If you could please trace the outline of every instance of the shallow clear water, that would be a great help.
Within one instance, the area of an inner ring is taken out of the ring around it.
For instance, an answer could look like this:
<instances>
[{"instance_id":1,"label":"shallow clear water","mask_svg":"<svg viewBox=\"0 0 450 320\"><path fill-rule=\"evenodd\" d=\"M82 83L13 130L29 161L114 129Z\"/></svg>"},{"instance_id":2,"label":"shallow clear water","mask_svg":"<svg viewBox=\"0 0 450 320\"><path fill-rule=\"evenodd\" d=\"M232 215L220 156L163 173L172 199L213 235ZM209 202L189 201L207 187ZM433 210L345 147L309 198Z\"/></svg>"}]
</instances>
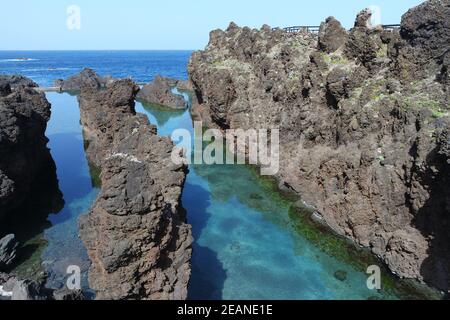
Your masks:
<instances>
[{"instance_id":1,"label":"shallow clear water","mask_svg":"<svg viewBox=\"0 0 450 320\"><path fill-rule=\"evenodd\" d=\"M189 292L190 299L366 299L376 297L386 299L394 299L397 297L381 292L375 292L368 289L366 284L368 276L351 265L343 263L321 251L296 231L289 213L292 203L284 199L265 184L255 171L246 166L214 166L199 165L191 166L182 198L183 206L187 211L189 223L193 226L195 242L192 262L193 272ZM146 113L152 123L157 124L160 135L170 136L173 130L183 128L193 131L191 118L189 112L171 111L138 103L136 108L138 112ZM341 281L334 276L337 271L347 272L347 280Z\"/></svg>"},{"instance_id":2,"label":"shallow clear water","mask_svg":"<svg viewBox=\"0 0 450 320\"><path fill-rule=\"evenodd\" d=\"M290 212L292 203L277 192L251 168L246 166L191 166L182 199L192 225L195 239L192 263L193 271L189 292L190 299L366 299L370 298L397 299L395 295L384 291L376 292L368 290L366 285L367 275L351 261L339 258L343 253L325 250L310 240L305 232L299 232L298 225L303 222ZM87 287L86 274L89 263L84 247L78 236L78 217L89 210L99 191L93 185L84 151L77 98L68 94L47 93L47 97L52 104L52 116L47 132L52 155L56 163L60 189L64 195L65 205L61 211L50 215L46 212L43 220L33 228L33 222L28 223L31 232L22 238L29 239L30 256L18 268L25 272L33 272L34 266L44 261L45 270L50 273L50 284L55 287L61 286L65 280L67 267L72 264L79 265L83 271L83 287ZM56 78L72 76L86 66L94 68L99 74L120 77L131 75L138 82L150 81L156 73L185 80L187 63L190 52L0 52L0 73L23 74L32 78L42 86L49 86ZM137 111L147 114L151 123L157 125L160 135L170 136L175 129L184 128L192 132L192 120L188 111L175 111L137 103ZM348 274L343 282L334 276L337 271ZM13 61L19 57L35 58L29 61Z\"/></svg>"},{"instance_id":3,"label":"shallow clear water","mask_svg":"<svg viewBox=\"0 0 450 320\"><path fill-rule=\"evenodd\" d=\"M87 278L87 274L90 264L86 250L78 235L78 219L81 214L87 213L97 197L99 191L93 184L85 154L77 97L67 94L47 93L47 98L52 105L51 118L47 126L46 135L49 139L48 147L56 167L56 172L44 173L53 176L40 187L45 191L42 195L38 192L37 198L42 197L46 200L35 202L33 195L16 213L0 224L0 233L14 233L19 241L21 246L17 262L12 271L25 278L41 279L44 272L47 276L47 287L55 289L63 288L69 276L67 272L69 267L76 266L80 268L81 274L81 285L87 296L92 298L92 293L89 289Z\"/></svg>"},{"instance_id":4,"label":"shallow clear water","mask_svg":"<svg viewBox=\"0 0 450 320\"><path fill-rule=\"evenodd\" d=\"M67 268L72 265L80 266L83 276L83 287L88 288L86 275L89 267L89 261L86 250L78 235L78 219L81 214L87 213L98 195L99 190L93 186L88 164L86 159L77 98L68 94L46 93L47 98L52 105L52 115L46 133L49 140L48 146L50 150L57 167L57 173L60 189L64 196L65 206L59 213L50 215L48 219L52 226L45 230L44 237L48 244L42 254L43 266L50 276L49 285L53 287L59 287L64 284L67 277Z\"/></svg>"}]
</instances>

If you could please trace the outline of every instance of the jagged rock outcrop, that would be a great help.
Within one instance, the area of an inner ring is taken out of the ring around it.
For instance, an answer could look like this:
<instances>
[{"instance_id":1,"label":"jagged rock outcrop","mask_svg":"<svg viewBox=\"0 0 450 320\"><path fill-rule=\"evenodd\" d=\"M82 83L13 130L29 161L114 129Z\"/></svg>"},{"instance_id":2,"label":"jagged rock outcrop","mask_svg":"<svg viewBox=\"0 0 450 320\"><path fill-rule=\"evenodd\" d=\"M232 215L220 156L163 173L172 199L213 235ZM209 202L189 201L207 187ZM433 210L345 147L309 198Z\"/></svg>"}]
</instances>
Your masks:
<instances>
[{"instance_id":1,"label":"jagged rock outcrop","mask_svg":"<svg viewBox=\"0 0 450 320\"><path fill-rule=\"evenodd\" d=\"M105 87L115 81L115 79L111 77L102 77L89 68L85 68L78 74L71 77L65 80L59 79L54 82L54 86L58 88L62 91L80 91L82 86L91 87L96 89L100 88Z\"/></svg>"},{"instance_id":2,"label":"jagged rock outcrop","mask_svg":"<svg viewBox=\"0 0 450 320\"><path fill-rule=\"evenodd\" d=\"M172 89L177 86L178 80L166 78L160 77L162 76L157 76L154 81L144 86L138 93L137 98L138 99L146 103L159 105L164 106L175 109L185 109L187 105L183 97L172 92Z\"/></svg>"},{"instance_id":3,"label":"jagged rock outcrop","mask_svg":"<svg viewBox=\"0 0 450 320\"><path fill-rule=\"evenodd\" d=\"M53 293L53 300L60 301L81 301L86 299L82 291L80 290L70 290L66 288L64 288L59 290L55 290Z\"/></svg>"},{"instance_id":4,"label":"jagged rock outcrop","mask_svg":"<svg viewBox=\"0 0 450 320\"><path fill-rule=\"evenodd\" d=\"M402 40L398 45L399 75L404 78L414 81L417 76L422 78L435 76L444 68L449 64L444 62L449 55L450 27L450 2L447 0L432 0L408 11L402 18L402 27L400 32Z\"/></svg>"},{"instance_id":5,"label":"jagged rock outcrop","mask_svg":"<svg viewBox=\"0 0 450 320\"><path fill-rule=\"evenodd\" d=\"M5 89L8 84L10 88L15 89L22 86L24 87L35 88L39 86L36 83L30 79L20 75L0 75L0 96L2 91L1 87L5 87Z\"/></svg>"},{"instance_id":6,"label":"jagged rock outcrop","mask_svg":"<svg viewBox=\"0 0 450 320\"><path fill-rule=\"evenodd\" d=\"M450 212L448 134L450 124L448 98L448 54L450 46L449 11L450 2L432 0L410 10L403 18L400 31L384 29L370 25L370 11L364 11L358 15L354 28L344 34L341 25L330 17L322 26L319 37L302 32L295 35L265 27L260 30L241 28L232 23L226 31L218 30L211 32L209 44L205 50L193 54L189 66L189 73L196 92L193 114L202 118L206 125L222 128L261 129L280 128L280 171L277 176L281 186L297 193L320 213L331 228L373 251L385 261L392 271L402 277L419 279L447 292L450 288L450 241L449 230Z\"/></svg>"},{"instance_id":7,"label":"jagged rock outcrop","mask_svg":"<svg viewBox=\"0 0 450 320\"><path fill-rule=\"evenodd\" d=\"M4 237L4 238L0 239L0 271L5 271L5 269L9 267L14 261L16 257L16 251L18 246L18 242L16 241L15 236L11 234Z\"/></svg>"},{"instance_id":8,"label":"jagged rock outcrop","mask_svg":"<svg viewBox=\"0 0 450 320\"><path fill-rule=\"evenodd\" d=\"M56 181L56 170L54 162L46 145L48 141L45 135L46 126L50 116L50 105L43 93L39 93L33 89L34 85L31 81L25 78L16 76L2 76L0 82L0 218L4 217L25 203L36 193L40 194L44 191L40 184L47 183L47 188L53 190L53 183L47 182L51 179Z\"/></svg>"},{"instance_id":9,"label":"jagged rock outcrop","mask_svg":"<svg viewBox=\"0 0 450 320\"><path fill-rule=\"evenodd\" d=\"M80 235L87 248L92 264L89 275L90 286L97 292L97 299L186 299L189 279L192 237L191 227L185 222L186 218L180 203L180 198L186 175L186 166L172 164L171 157L173 145L170 139L157 136L155 127L150 125L146 116L136 113L134 107L135 95L139 88L130 80L121 80L113 84L106 91L84 86L79 97L82 122L88 146L86 151L89 161L101 169L102 190L99 196L89 213L80 219Z\"/></svg>"},{"instance_id":10,"label":"jagged rock outcrop","mask_svg":"<svg viewBox=\"0 0 450 320\"><path fill-rule=\"evenodd\" d=\"M318 41L319 49L328 53L333 53L346 44L348 37L347 32L342 26L340 22L333 17L328 17L326 21L321 24L319 32L319 36Z\"/></svg>"},{"instance_id":11,"label":"jagged rock outcrop","mask_svg":"<svg viewBox=\"0 0 450 320\"><path fill-rule=\"evenodd\" d=\"M191 81L187 80L180 80L177 82L177 86L178 90L183 91L189 92L193 92L194 90L193 86Z\"/></svg>"}]
</instances>

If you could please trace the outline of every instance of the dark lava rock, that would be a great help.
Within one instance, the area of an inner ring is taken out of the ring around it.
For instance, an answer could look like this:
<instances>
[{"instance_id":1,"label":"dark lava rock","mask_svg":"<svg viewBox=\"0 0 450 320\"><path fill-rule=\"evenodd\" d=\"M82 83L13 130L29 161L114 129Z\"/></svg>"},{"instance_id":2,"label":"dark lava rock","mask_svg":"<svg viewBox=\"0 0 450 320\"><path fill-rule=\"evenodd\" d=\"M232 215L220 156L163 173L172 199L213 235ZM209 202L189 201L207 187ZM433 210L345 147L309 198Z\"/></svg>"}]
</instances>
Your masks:
<instances>
[{"instance_id":1,"label":"dark lava rock","mask_svg":"<svg viewBox=\"0 0 450 320\"><path fill-rule=\"evenodd\" d=\"M54 84L55 87L60 88L61 91L80 91L83 86L89 87L97 89L105 86L113 80L111 77L103 78L96 74L92 69L86 68L80 73L69 78L65 80L61 79L56 80Z\"/></svg>"},{"instance_id":2,"label":"dark lava rock","mask_svg":"<svg viewBox=\"0 0 450 320\"><path fill-rule=\"evenodd\" d=\"M187 105L184 99L181 95L177 95L172 93L172 89L177 85L177 80L165 78L157 76L153 82L145 85L139 92L136 98L146 103L160 105L175 109L185 109Z\"/></svg>"},{"instance_id":3,"label":"dark lava rock","mask_svg":"<svg viewBox=\"0 0 450 320\"><path fill-rule=\"evenodd\" d=\"M348 35L346 29L342 27L341 23L333 17L328 17L326 21L321 24L319 34L318 44L320 49L328 53L332 53L344 46L348 39Z\"/></svg>"},{"instance_id":4,"label":"dark lava rock","mask_svg":"<svg viewBox=\"0 0 450 320\"><path fill-rule=\"evenodd\" d=\"M2 78L9 79L8 85L14 89L7 96L0 96L0 219L21 205L33 194L32 188L38 184L37 180L45 175L48 170L55 172L54 163L46 145L48 141L45 135L47 123L50 117L50 105L43 93L39 93L30 86L16 84L19 78L24 83L28 83L26 78L15 76Z\"/></svg>"},{"instance_id":5,"label":"dark lava rock","mask_svg":"<svg viewBox=\"0 0 450 320\"><path fill-rule=\"evenodd\" d=\"M89 274L90 287L95 290L97 299L148 299L153 300L186 299L191 270L190 264L192 239L191 227L186 222L185 214L181 207L180 198L186 175L187 166L173 164L171 158L173 145L169 138L157 136L155 127L150 125L146 116L136 113L134 107L136 94L138 87L130 80L120 80L111 85L104 91L84 86L79 97L82 123L88 144L87 153L89 161L101 169L101 192L89 213L80 219L80 235L87 249L92 262Z\"/></svg>"},{"instance_id":6,"label":"dark lava rock","mask_svg":"<svg viewBox=\"0 0 450 320\"><path fill-rule=\"evenodd\" d=\"M385 30L370 25L370 11L364 11L359 14L347 40L335 21L329 19L323 24L320 36L305 33L289 34L280 30L240 28L233 23L228 30L214 30L206 50L193 53L189 65L189 74L194 87L193 114L210 127L222 129L257 129L280 128L280 170L276 175L280 186L287 186L315 209L333 230L372 250L374 254L382 258L390 269L401 277L418 279L447 292L450 288L450 192L450 156L448 150L448 135L450 124L450 107L448 103L448 55L450 51L449 0L440 1L430 0L412 9L403 17L401 30ZM335 30L343 37L337 44L330 42L326 33ZM343 44L342 49L332 51Z\"/></svg>"},{"instance_id":7,"label":"dark lava rock","mask_svg":"<svg viewBox=\"0 0 450 320\"><path fill-rule=\"evenodd\" d=\"M16 251L18 246L18 242L16 241L15 236L11 234L12 235L8 235L0 240L0 271L4 270L11 265L14 261L16 257Z\"/></svg>"},{"instance_id":8,"label":"dark lava rock","mask_svg":"<svg viewBox=\"0 0 450 320\"><path fill-rule=\"evenodd\" d=\"M371 22L372 13L371 13L370 9L365 9L358 13L358 14L355 21L355 28L370 28L372 27Z\"/></svg>"},{"instance_id":9,"label":"dark lava rock","mask_svg":"<svg viewBox=\"0 0 450 320\"><path fill-rule=\"evenodd\" d=\"M70 290L66 288L62 289L53 291L53 299L59 301L79 301L86 300L84 295L82 291L80 290Z\"/></svg>"},{"instance_id":10,"label":"dark lava rock","mask_svg":"<svg viewBox=\"0 0 450 320\"><path fill-rule=\"evenodd\" d=\"M2 97L10 94L11 92L11 88L9 82L5 80L0 80L0 97Z\"/></svg>"},{"instance_id":11,"label":"dark lava rock","mask_svg":"<svg viewBox=\"0 0 450 320\"><path fill-rule=\"evenodd\" d=\"M445 56L449 54L450 32L450 0L429 0L416 7L412 8L402 17L400 35L404 41L398 45L396 49L399 61L398 70L399 75L406 81L410 82L415 80L418 76L422 78L435 76L439 73L444 72L445 67ZM449 89L447 82L447 90Z\"/></svg>"},{"instance_id":12,"label":"dark lava rock","mask_svg":"<svg viewBox=\"0 0 450 320\"><path fill-rule=\"evenodd\" d=\"M343 282L347 280L348 273L347 272L342 270L339 270L334 273L334 277L338 280Z\"/></svg>"},{"instance_id":13,"label":"dark lava rock","mask_svg":"<svg viewBox=\"0 0 450 320\"><path fill-rule=\"evenodd\" d=\"M23 76L17 75L0 75L0 84L3 83L8 83L12 89L16 89L19 87L35 88L39 86L36 83L30 79Z\"/></svg>"}]
</instances>

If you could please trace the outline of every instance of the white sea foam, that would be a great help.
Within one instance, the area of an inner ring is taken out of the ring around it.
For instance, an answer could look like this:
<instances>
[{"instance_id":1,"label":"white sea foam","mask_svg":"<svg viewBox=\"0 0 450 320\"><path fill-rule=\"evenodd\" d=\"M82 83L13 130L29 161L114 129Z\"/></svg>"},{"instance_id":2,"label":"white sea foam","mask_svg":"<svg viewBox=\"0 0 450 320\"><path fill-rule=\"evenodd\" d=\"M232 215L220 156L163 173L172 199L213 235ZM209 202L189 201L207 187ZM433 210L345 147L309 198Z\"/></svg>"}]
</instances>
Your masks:
<instances>
[{"instance_id":1,"label":"white sea foam","mask_svg":"<svg viewBox=\"0 0 450 320\"><path fill-rule=\"evenodd\" d=\"M66 71L75 70L75 68L35 68L33 69L24 69L20 71L25 72L34 72L51 71Z\"/></svg>"},{"instance_id":2,"label":"white sea foam","mask_svg":"<svg viewBox=\"0 0 450 320\"><path fill-rule=\"evenodd\" d=\"M0 59L0 62L26 62L33 61L37 61L40 59L31 59L25 58L27 59Z\"/></svg>"}]
</instances>

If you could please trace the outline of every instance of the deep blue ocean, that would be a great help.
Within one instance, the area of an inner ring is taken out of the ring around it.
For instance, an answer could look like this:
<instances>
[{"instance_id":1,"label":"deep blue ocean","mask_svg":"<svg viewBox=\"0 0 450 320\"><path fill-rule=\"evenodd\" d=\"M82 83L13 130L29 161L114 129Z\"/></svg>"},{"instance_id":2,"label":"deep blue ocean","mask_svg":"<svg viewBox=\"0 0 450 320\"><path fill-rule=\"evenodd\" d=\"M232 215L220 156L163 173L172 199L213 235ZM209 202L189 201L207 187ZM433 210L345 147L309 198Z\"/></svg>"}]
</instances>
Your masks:
<instances>
[{"instance_id":1,"label":"deep blue ocean","mask_svg":"<svg viewBox=\"0 0 450 320\"><path fill-rule=\"evenodd\" d=\"M195 239L189 295L192 299L399 299L397 292L390 287L380 291L374 291L367 288L367 275L361 265L342 257L348 257L345 246L330 250L312 241L311 230L299 227L303 221L291 213L293 203L276 192L267 181L260 178L256 170L246 166L213 166L191 166L182 199L188 215L188 222L192 224ZM82 243L78 237L77 218L88 211L99 191L94 184L84 152L82 133L80 125L77 97L66 93L46 93L52 105L52 116L47 130L48 144L57 166L59 185L65 200L65 207L59 212L49 213L48 221L24 245L34 249L33 254L16 269L22 273L42 267L50 276L50 286L59 287L65 284L67 265L80 265L83 272L83 287L88 290L86 274L89 266L89 261ZM32 79L42 86L51 86L55 79L68 77L77 73L85 67L93 68L100 76L131 77L138 83L150 81L156 74L183 79L187 79L187 65L191 51L146 51L42 52L0 52L0 74L22 74ZM172 111L149 105L136 103L137 111L146 114L151 122L158 126L159 135L169 135L176 129L183 128L192 131L193 124L189 111Z\"/></svg>"},{"instance_id":2,"label":"deep blue ocean","mask_svg":"<svg viewBox=\"0 0 450 320\"><path fill-rule=\"evenodd\" d=\"M98 74L120 78L132 77L137 83L145 83L151 81L155 75L161 75L181 79L187 79L187 64L192 51L31 51L27 52L21 51L0 51L0 74L21 74L27 76L43 87L51 87L55 79L63 79L80 72L83 68L88 67L94 69ZM29 59L24 62L23 58Z\"/></svg>"}]
</instances>

